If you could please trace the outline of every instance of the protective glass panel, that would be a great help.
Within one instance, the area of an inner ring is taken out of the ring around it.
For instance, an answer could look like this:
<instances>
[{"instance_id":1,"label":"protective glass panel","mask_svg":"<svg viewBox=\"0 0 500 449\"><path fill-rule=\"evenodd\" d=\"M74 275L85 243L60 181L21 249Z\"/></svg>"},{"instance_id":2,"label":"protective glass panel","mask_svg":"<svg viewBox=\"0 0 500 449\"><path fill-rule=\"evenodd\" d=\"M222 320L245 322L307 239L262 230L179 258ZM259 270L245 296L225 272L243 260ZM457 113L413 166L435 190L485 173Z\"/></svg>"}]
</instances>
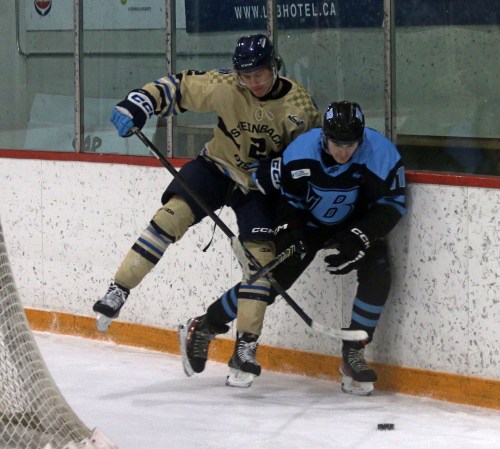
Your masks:
<instances>
[{"instance_id":1,"label":"protective glass panel","mask_svg":"<svg viewBox=\"0 0 500 449\"><path fill-rule=\"evenodd\" d=\"M449 172L500 175L500 127L498 118L500 113L500 61L498 57L500 42L498 15L498 0L459 1L439 0L424 0L417 3L397 0L396 23L397 111L398 145L404 157L407 169L418 169Z\"/></svg>"},{"instance_id":2,"label":"protective glass panel","mask_svg":"<svg viewBox=\"0 0 500 449\"><path fill-rule=\"evenodd\" d=\"M276 12L278 23L278 51L283 61L283 72L300 83L312 93L322 114L331 102L343 100L355 101L359 103L365 113L367 125L384 133L384 48L382 23L383 19L383 0L354 2L338 0L339 1L313 1L306 3L291 1L278 2Z\"/></svg>"},{"instance_id":3,"label":"protective glass panel","mask_svg":"<svg viewBox=\"0 0 500 449\"><path fill-rule=\"evenodd\" d=\"M74 120L73 41L73 10L71 1L67 9L61 2L21 0L14 2L3 2L0 17L0 28L2 32L0 43L0 53L2 57L2 68L0 72L0 84L5 87L0 94L1 111L0 116L0 149L16 149L62 151L73 151ZM6 36L16 37L16 43L11 39Z\"/></svg>"},{"instance_id":4,"label":"protective glass panel","mask_svg":"<svg viewBox=\"0 0 500 449\"><path fill-rule=\"evenodd\" d=\"M84 4L83 18L84 37L83 74L84 96L83 107L84 113L83 152L109 153L131 155L149 155L149 151L136 137L124 138L119 136L115 127L110 121L111 113L117 103L123 100L130 90L140 88L147 83L164 75L166 71L165 20L165 0L131 0L110 2L101 0L86 0ZM158 119L154 117L146 122L145 131L163 151L166 146L166 140L158 141L155 137Z\"/></svg>"}]
</instances>

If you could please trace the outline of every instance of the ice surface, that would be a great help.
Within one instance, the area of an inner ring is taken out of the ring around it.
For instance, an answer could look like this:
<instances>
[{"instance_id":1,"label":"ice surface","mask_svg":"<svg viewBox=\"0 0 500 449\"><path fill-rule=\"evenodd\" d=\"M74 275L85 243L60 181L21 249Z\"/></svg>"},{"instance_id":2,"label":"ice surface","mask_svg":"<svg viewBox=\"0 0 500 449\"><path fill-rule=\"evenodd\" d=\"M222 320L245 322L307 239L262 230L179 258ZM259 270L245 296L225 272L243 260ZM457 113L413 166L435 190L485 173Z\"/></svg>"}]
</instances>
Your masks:
<instances>
[{"instance_id":1,"label":"ice surface","mask_svg":"<svg viewBox=\"0 0 500 449\"><path fill-rule=\"evenodd\" d=\"M50 371L68 403L89 428L97 427L122 449L375 449L500 449L500 411L459 405L429 399L375 391L370 397L358 397L341 393L339 384L330 381L264 371L249 390L224 386L227 368L224 364L209 362L204 373L190 379L185 376L178 356L118 345L112 343L54 334L36 332L35 336ZM395 431L377 431L377 423L395 423Z\"/></svg>"}]
</instances>

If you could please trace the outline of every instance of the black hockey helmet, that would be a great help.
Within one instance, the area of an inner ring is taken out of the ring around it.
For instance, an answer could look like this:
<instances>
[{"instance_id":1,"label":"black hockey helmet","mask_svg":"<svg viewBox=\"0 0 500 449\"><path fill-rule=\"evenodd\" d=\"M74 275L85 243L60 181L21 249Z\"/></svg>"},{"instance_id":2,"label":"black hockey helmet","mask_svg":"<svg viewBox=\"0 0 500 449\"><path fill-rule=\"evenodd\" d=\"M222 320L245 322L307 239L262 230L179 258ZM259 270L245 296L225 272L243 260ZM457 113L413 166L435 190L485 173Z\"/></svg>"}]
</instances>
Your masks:
<instances>
[{"instance_id":1,"label":"black hockey helmet","mask_svg":"<svg viewBox=\"0 0 500 449\"><path fill-rule=\"evenodd\" d=\"M232 59L234 69L238 72L250 72L267 65L272 69L276 63L276 58L273 45L268 37L262 34L241 37L238 41Z\"/></svg>"},{"instance_id":2,"label":"black hockey helmet","mask_svg":"<svg viewBox=\"0 0 500 449\"><path fill-rule=\"evenodd\" d=\"M323 134L327 139L344 144L354 143L360 141L363 137L365 126L365 120L360 105L354 102L344 101L330 103L328 107L323 119Z\"/></svg>"}]
</instances>

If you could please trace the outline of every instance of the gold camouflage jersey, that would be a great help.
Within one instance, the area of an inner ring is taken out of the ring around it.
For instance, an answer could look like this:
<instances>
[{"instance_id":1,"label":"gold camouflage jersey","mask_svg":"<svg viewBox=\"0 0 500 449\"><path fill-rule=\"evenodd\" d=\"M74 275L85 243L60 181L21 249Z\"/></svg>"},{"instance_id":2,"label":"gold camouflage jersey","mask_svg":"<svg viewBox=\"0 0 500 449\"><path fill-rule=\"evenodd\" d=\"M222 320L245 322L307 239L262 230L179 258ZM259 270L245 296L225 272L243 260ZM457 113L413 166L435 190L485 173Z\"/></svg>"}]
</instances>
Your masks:
<instances>
[{"instance_id":1,"label":"gold camouflage jersey","mask_svg":"<svg viewBox=\"0 0 500 449\"><path fill-rule=\"evenodd\" d=\"M226 70L212 70L205 72L186 70L178 74L166 76L156 81L146 84L142 90L150 98L156 115L167 116L176 115L185 111L202 112L217 112L218 123L214 130L214 135L202 151L203 155L214 161L221 170L239 184L244 191L256 188L251 185L249 168L253 163L272 155L279 155L292 140L309 129L321 126L321 118L318 110L309 93L297 83L286 78L278 77L271 90L265 97L259 98L255 97L248 88L241 85L235 72Z\"/></svg>"}]
</instances>

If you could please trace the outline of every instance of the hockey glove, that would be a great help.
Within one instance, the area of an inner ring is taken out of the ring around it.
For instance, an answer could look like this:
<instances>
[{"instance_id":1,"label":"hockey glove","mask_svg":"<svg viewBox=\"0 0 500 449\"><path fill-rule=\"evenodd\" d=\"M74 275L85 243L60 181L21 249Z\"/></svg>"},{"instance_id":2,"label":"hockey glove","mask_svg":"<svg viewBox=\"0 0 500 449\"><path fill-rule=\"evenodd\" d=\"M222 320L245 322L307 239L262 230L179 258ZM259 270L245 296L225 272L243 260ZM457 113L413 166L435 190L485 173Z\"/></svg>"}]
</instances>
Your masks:
<instances>
[{"instance_id":1,"label":"hockey glove","mask_svg":"<svg viewBox=\"0 0 500 449\"><path fill-rule=\"evenodd\" d=\"M128 137L132 134L131 130L134 126L139 129L143 128L147 119L153 115L154 109L151 99L145 90L134 90L129 93L126 99L118 103L112 111L111 120L121 137Z\"/></svg>"},{"instance_id":2,"label":"hockey glove","mask_svg":"<svg viewBox=\"0 0 500 449\"><path fill-rule=\"evenodd\" d=\"M359 262L365 255L365 250L369 248L370 244L368 237L358 228L353 228L348 231L342 231L336 234L326 245L336 248L339 253L329 255L325 257L326 268L329 273L336 275L341 275L346 274L358 267Z\"/></svg>"},{"instance_id":3,"label":"hockey glove","mask_svg":"<svg viewBox=\"0 0 500 449\"><path fill-rule=\"evenodd\" d=\"M257 163L250 166L251 175L253 184L264 194L267 195L277 192L280 188L281 164L281 156L273 159L268 159L262 160Z\"/></svg>"},{"instance_id":4,"label":"hockey glove","mask_svg":"<svg viewBox=\"0 0 500 449\"><path fill-rule=\"evenodd\" d=\"M278 255L288 249L293 245L294 246L292 254L282 262L285 265L293 266L299 264L305 256L307 251L307 246L304 241L304 233L302 229L291 227L290 223L284 223L275 228L275 236L276 252Z\"/></svg>"},{"instance_id":5,"label":"hockey glove","mask_svg":"<svg viewBox=\"0 0 500 449\"><path fill-rule=\"evenodd\" d=\"M278 255L289 248L291 245L295 245L295 251L288 258L283 261L283 265L288 265L290 266L298 264L305 256L308 249L305 243L305 220L301 211L290 204L282 196L279 200L276 213L276 226L274 232L275 236L276 252Z\"/></svg>"}]
</instances>

